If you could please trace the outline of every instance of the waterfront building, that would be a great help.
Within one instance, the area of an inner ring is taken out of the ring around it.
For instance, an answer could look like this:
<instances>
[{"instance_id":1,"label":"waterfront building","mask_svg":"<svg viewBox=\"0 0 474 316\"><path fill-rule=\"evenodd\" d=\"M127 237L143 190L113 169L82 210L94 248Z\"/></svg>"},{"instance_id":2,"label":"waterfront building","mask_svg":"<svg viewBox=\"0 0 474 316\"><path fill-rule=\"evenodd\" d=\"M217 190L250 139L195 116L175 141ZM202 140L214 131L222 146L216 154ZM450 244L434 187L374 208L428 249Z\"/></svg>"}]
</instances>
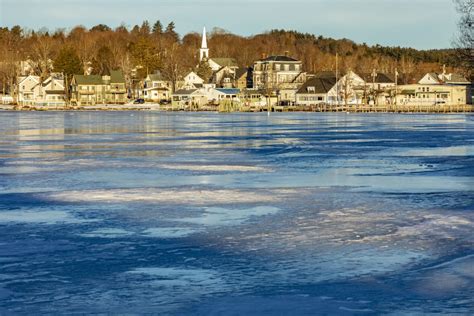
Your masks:
<instances>
[{"instance_id":1,"label":"waterfront building","mask_svg":"<svg viewBox=\"0 0 474 316\"><path fill-rule=\"evenodd\" d=\"M71 85L71 103L78 106L102 104L123 104L127 102L127 92L125 84L125 79L121 71L110 71L110 74L98 75L74 75Z\"/></svg>"},{"instance_id":2,"label":"waterfront building","mask_svg":"<svg viewBox=\"0 0 474 316\"><path fill-rule=\"evenodd\" d=\"M419 81L418 84L427 85L441 85L445 84L456 85L462 85L466 86L471 85L471 82L462 75L457 73L447 73L445 65L443 68L443 72L440 74L433 72L425 74Z\"/></svg>"},{"instance_id":3,"label":"waterfront building","mask_svg":"<svg viewBox=\"0 0 474 316\"><path fill-rule=\"evenodd\" d=\"M28 75L24 77L18 77L17 82L18 82L17 87L17 101L18 105L24 106L29 105L33 105L39 97L41 93L41 80L39 76L32 75Z\"/></svg>"},{"instance_id":4,"label":"waterfront building","mask_svg":"<svg viewBox=\"0 0 474 316\"><path fill-rule=\"evenodd\" d=\"M193 71L190 72L184 77L184 81L179 84L180 88L179 90L183 89L186 90L197 89L202 87L204 83L204 79L203 79Z\"/></svg>"},{"instance_id":5,"label":"waterfront building","mask_svg":"<svg viewBox=\"0 0 474 316\"><path fill-rule=\"evenodd\" d=\"M306 80L306 74L302 69L302 62L286 55L279 55L277 56L272 56L260 59L254 63L253 72L253 87L256 89L262 89L275 91L291 84L300 84L300 87Z\"/></svg>"},{"instance_id":6,"label":"waterfront building","mask_svg":"<svg viewBox=\"0 0 474 316\"><path fill-rule=\"evenodd\" d=\"M305 82L296 93L296 103L300 105L335 104L345 104L354 105L363 103L366 91L366 82L358 75L352 71L348 71L346 74L340 77L333 72L321 72L316 74Z\"/></svg>"},{"instance_id":7,"label":"waterfront building","mask_svg":"<svg viewBox=\"0 0 474 316\"><path fill-rule=\"evenodd\" d=\"M396 83L392 76L386 73L378 72L375 70L370 73L362 73L360 78L363 78L366 83L364 93L366 103L371 105L375 104L380 105L389 104L393 103L393 97L392 93L393 89L396 85Z\"/></svg>"},{"instance_id":8,"label":"waterfront building","mask_svg":"<svg viewBox=\"0 0 474 316\"><path fill-rule=\"evenodd\" d=\"M42 82L40 76L30 75L22 77L18 77L17 92L17 103L21 106L64 106L66 101L66 96L64 78L62 74L54 73Z\"/></svg>"},{"instance_id":9,"label":"waterfront building","mask_svg":"<svg viewBox=\"0 0 474 316\"><path fill-rule=\"evenodd\" d=\"M226 100L238 101L238 96L241 90L234 88L219 88L214 84L203 84L201 88L185 89L181 89L172 94L172 98L173 104L186 105L200 106L210 104L218 105L221 101Z\"/></svg>"},{"instance_id":10,"label":"waterfront building","mask_svg":"<svg viewBox=\"0 0 474 316\"><path fill-rule=\"evenodd\" d=\"M171 82L165 79L161 73L162 72L156 72L158 73L148 75L144 81L144 85L143 96L146 101L155 102L159 102L163 100L169 100L171 96Z\"/></svg>"},{"instance_id":11,"label":"waterfront building","mask_svg":"<svg viewBox=\"0 0 474 316\"><path fill-rule=\"evenodd\" d=\"M397 105L461 105L470 103L471 97L470 89L467 85L447 84L420 84L402 85L397 87Z\"/></svg>"}]
</instances>

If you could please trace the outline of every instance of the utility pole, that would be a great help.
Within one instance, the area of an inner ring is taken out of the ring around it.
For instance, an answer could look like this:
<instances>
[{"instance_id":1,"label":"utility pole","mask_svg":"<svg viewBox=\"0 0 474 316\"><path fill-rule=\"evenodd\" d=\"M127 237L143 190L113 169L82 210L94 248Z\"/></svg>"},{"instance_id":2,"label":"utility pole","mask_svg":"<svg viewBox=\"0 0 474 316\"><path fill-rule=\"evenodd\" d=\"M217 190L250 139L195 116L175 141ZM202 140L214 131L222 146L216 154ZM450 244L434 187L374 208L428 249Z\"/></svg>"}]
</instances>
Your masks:
<instances>
[{"instance_id":1,"label":"utility pole","mask_svg":"<svg viewBox=\"0 0 474 316\"><path fill-rule=\"evenodd\" d=\"M395 96L394 105L397 105L397 94L398 78L399 74L397 68L395 68Z\"/></svg>"},{"instance_id":2,"label":"utility pole","mask_svg":"<svg viewBox=\"0 0 474 316\"><path fill-rule=\"evenodd\" d=\"M371 75L373 80L372 91L373 96L374 100L373 99L374 104L375 106L377 102L376 101L375 83L375 78L377 77L377 73L375 68L374 68L372 73Z\"/></svg>"},{"instance_id":3,"label":"utility pole","mask_svg":"<svg viewBox=\"0 0 474 316\"><path fill-rule=\"evenodd\" d=\"M338 75L338 54L336 51L336 107L339 103L339 100L338 102L339 96L339 92Z\"/></svg>"}]
</instances>

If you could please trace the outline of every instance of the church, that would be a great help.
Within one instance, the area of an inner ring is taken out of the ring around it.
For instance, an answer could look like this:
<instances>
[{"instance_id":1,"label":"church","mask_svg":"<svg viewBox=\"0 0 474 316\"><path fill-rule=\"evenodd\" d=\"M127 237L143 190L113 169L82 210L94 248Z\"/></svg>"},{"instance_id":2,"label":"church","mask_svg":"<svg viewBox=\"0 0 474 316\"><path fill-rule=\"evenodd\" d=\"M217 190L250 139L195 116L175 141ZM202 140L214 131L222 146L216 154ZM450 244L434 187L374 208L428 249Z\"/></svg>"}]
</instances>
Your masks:
<instances>
[{"instance_id":1,"label":"church","mask_svg":"<svg viewBox=\"0 0 474 316\"><path fill-rule=\"evenodd\" d=\"M237 62L234 58L224 57L210 57L210 50L208 46L206 29L204 26L202 37L201 47L199 50L199 60L200 64L204 61L206 61L212 71L212 76L209 83L214 84L218 88L232 88L245 89L252 86L251 80L252 78L251 68L240 68Z\"/></svg>"}]
</instances>

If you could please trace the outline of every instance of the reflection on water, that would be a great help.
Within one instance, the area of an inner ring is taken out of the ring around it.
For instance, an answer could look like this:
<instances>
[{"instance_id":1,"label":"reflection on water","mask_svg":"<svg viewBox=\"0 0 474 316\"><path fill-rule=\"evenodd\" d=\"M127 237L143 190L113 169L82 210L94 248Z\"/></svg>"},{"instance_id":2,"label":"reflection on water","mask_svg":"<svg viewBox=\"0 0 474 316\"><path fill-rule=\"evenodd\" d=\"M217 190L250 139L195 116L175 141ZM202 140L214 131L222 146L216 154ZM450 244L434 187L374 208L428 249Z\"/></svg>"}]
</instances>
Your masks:
<instances>
[{"instance_id":1,"label":"reflection on water","mask_svg":"<svg viewBox=\"0 0 474 316\"><path fill-rule=\"evenodd\" d=\"M72 313L195 314L319 314L414 314L418 313L471 314L474 310L473 261L474 191L474 118L468 115L276 114L267 114L62 112L28 113L0 112L0 314Z\"/></svg>"}]
</instances>

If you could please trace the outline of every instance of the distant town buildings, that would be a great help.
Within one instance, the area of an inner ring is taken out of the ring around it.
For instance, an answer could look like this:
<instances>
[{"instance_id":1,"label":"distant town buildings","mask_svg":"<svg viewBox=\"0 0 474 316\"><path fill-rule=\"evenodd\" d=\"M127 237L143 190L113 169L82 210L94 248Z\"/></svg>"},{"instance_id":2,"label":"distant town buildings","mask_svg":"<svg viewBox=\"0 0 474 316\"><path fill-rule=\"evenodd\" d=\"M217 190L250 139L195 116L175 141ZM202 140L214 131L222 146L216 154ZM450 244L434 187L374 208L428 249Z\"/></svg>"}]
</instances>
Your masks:
<instances>
[{"instance_id":1,"label":"distant town buildings","mask_svg":"<svg viewBox=\"0 0 474 316\"><path fill-rule=\"evenodd\" d=\"M2 102L15 102L20 106L62 106L69 104L78 107L105 104L123 104L134 101L137 96L144 102L164 104L173 104L198 107L211 104L216 105L227 102L266 107L275 105L284 106L299 105L308 106L325 104L330 105L436 105L441 104L450 105L471 104L472 100L471 82L458 73L447 73L444 66L441 73L430 72L426 74L415 84L399 84L396 70L392 75L374 70L359 74L350 70L346 72L325 71L316 73L307 73L303 67L303 62L289 55L289 53L268 56L264 55L249 66L242 65L232 56L214 57L208 45L206 31L204 27L199 55L199 64L184 76L178 77L172 82L158 69L154 69L143 79L126 78L121 71L106 71L101 75L87 74L94 70L89 67L85 74L75 74L70 82L66 82L64 75L53 72L47 79L33 74L36 66L29 60L19 63L18 68L22 75L17 77L16 89L1 97ZM53 68L52 62L48 61L48 68ZM141 65L135 65L133 69L139 69Z\"/></svg>"}]
</instances>

